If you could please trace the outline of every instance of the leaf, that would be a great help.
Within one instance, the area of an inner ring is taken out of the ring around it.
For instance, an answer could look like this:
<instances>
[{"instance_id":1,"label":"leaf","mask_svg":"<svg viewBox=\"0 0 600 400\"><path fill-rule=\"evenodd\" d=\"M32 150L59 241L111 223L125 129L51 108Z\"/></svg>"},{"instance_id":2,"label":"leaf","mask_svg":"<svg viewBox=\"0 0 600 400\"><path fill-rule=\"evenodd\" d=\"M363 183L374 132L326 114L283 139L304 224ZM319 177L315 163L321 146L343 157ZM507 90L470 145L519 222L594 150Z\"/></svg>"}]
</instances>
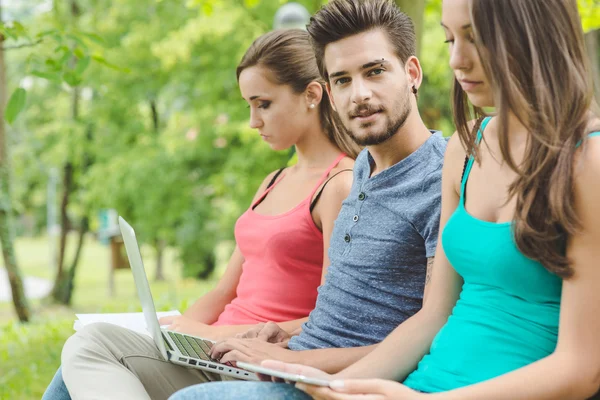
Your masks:
<instances>
[{"instance_id":1,"label":"leaf","mask_svg":"<svg viewBox=\"0 0 600 400\"><path fill-rule=\"evenodd\" d=\"M7 38L15 40L17 39L17 37L12 31L10 28L4 25L0 26L0 33Z\"/></svg>"},{"instance_id":2,"label":"leaf","mask_svg":"<svg viewBox=\"0 0 600 400\"><path fill-rule=\"evenodd\" d=\"M83 59L82 58L86 57L86 55L83 50L79 47L77 47L73 50L73 54L79 59Z\"/></svg>"},{"instance_id":3,"label":"leaf","mask_svg":"<svg viewBox=\"0 0 600 400\"><path fill-rule=\"evenodd\" d=\"M78 36L74 34L70 33L69 33L65 35L65 36L71 39L77 43L78 45L87 50L88 47L86 43Z\"/></svg>"},{"instance_id":4,"label":"leaf","mask_svg":"<svg viewBox=\"0 0 600 400\"><path fill-rule=\"evenodd\" d=\"M81 77L72 71L67 71L63 74L63 78L66 83L72 87L74 87L78 86L81 82Z\"/></svg>"},{"instance_id":5,"label":"leaf","mask_svg":"<svg viewBox=\"0 0 600 400\"><path fill-rule=\"evenodd\" d=\"M52 35L57 33L57 30L55 29L49 29L51 30L47 30L37 33L35 37L39 39L49 35Z\"/></svg>"},{"instance_id":6,"label":"leaf","mask_svg":"<svg viewBox=\"0 0 600 400\"><path fill-rule=\"evenodd\" d=\"M5 118L8 123L11 124L15 121L19 113L24 109L26 101L26 93L25 89L21 88L17 88L12 94L8 102L6 107Z\"/></svg>"},{"instance_id":7,"label":"leaf","mask_svg":"<svg viewBox=\"0 0 600 400\"><path fill-rule=\"evenodd\" d=\"M46 79L52 81L56 82L60 82L61 81L61 77L59 73L53 72L36 70L32 70L30 73L31 75Z\"/></svg>"},{"instance_id":8,"label":"leaf","mask_svg":"<svg viewBox=\"0 0 600 400\"><path fill-rule=\"evenodd\" d=\"M22 24L17 21L12 21L12 29L16 36L26 36L27 34L27 32L25 28Z\"/></svg>"},{"instance_id":9,"label":"leaf","mask_svg":"<svg viewBox=\"0 0 600 400\"><path fill-rule=\"evenodd\" d=\"M82 75L85 70L86 70L90 63L91 59L88 55L78 60L77 64L74 70L75 74Z\"/></svg>"},{"instance_id":10,"label":"leaf","mask_svg":"<svg viewBox=\"0 0 600 400\"><path fill-rule=\"evenodd\" d=\"M100 36L94 33L86 32L80 32L81 35L94 42L95 43L100 45L104 47L106 46L106 41Z\"/></svg>"},{"instance_id":11,"label":"leaf","mask_svg":"<svg viewBox=\"0 0 600 400\"><path fill-rule=\"evenodd\" d=\"M92 59L97 62L107 67L121 72L125 72L129 73L130 71L129 69L120 67L107 61L104 57L98 54L94 54L96 55L92 55Z\"/></svg>"},{"instance_id":12,"label":"leaf","mask_svg":"<svg viewBox=\"0 0 600 400\"><path fill-rule=\"evenodd\" d=\"M69 51L66 51L63 55L58 61L59 65L63 65L63 66L71 59L72 55L73 54Z\"/></svg>"},{"instance_id":13,"label":"leaf","mask_svg":"<svg viewBox=\"0 0 600 400\"><path fill-rule=\"evenodd\" d=\"M211 16L213 14L214 8L213 10L213 5L207 2L205 2L202 6L201 8L203 13L207 16Z\"/></svg>"},{"instance_id":14,"label":"leaf","mask_svg":"<svg viewBox=\"0 0 600 400\"><path fill-rule=\"evenodd\" d=\"M50 68L49 69L50 72L60 72L62 69L62 65L61 65L55 60L51 58L49 58L45 60L45 65Z\"/></svg>"}]
</instances>

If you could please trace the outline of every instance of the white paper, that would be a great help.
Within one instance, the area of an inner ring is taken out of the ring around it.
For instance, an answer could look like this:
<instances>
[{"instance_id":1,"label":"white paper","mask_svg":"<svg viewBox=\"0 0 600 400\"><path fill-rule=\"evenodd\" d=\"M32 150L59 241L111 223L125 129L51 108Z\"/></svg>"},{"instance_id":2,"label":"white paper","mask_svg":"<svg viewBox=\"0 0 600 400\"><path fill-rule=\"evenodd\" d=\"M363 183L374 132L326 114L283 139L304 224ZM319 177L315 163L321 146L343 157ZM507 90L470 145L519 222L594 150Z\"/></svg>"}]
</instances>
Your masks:
<instances>
[{"instance_id":1,"label":"white paper","mask_svg":"<svg viewBox=\"0 0 600 400\"><path fill-rule=\"evenodd\" d=\"M77 318L74 323L73 327L76 332L84 326L92 323L101 322L109 323L123 327L145 335L151 336L147 328L146 322L143 313L139 312L140 313L112 313L90 314L76 314ZM160 318L165 316L180 315L182 314L177 310L170 310L172 311L161 312L157 312L157 317Z\"/></svg>"}]
</instances>

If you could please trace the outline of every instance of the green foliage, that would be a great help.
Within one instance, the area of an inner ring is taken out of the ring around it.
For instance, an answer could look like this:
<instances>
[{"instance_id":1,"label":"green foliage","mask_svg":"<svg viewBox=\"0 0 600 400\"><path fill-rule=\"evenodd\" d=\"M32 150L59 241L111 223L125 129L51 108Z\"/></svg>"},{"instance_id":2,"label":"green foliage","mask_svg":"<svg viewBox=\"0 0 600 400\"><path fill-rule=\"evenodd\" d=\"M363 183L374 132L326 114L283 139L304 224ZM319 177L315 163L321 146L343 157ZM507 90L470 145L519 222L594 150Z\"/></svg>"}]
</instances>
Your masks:
<instances>
[{"instance_id":1,"label":"green foliage","mask_svg":"<svg viewBox=\"0 0 600 400\"><path fill-rule=\"evenodd\" d=\"M0 328L0 399L40 399L51 378L60 363L60 353L65 340L72 333L73 319L63 319L61 320L50 320L44 323L21 324L14 322Z\"/></svg>"},{"instance_id":2,"label":"green foliage","mask_svg":"<svg viewBox=\"0 0 600 400\"><path fill-rule=\"evenodd\" d=\"M427 2L425 11L422 44L422 49L419 57L422 67L424 76L422 85L419 89L419 107L422 118L429 128L440 130L447 136L451 135L454 129L451 117L450 90L453 78L452 72L448 65L448 48L444 41L444 34L440 25L441 15L441 0L431 0Z\"/></svg>"},{"instance_id":3,"label":"green foliage","mask_svg":"<svg viewBox=\"0 0 600 400\"><path fill-rule=\"evenodd\" d=\"M585 32L600 29L600 5L597 0L578 0L579 11L581 16L583 28Z\"/></svg>"},{"instance_id":4,"label":"green foliage","mask_svg":"<svg viewBox=\"0 0 600 400\"><path fill-rule=\"evenodd\" d=\"M286 152L274 153L255 134L245 127L248 116L235 79L235 67L243 52L255 37L268 30L278 4L269 2L248 5L234 1L212 1L190 2L186 5L162 1L140 8L136 0L120 2L82 3L79 26L85 26L85 32L68 25L60 32L56 27L56 16L43 15L26 25L40 27L44 40L35 50L19 52L15 72L25 71L32 79L28 103L30 108L14 131L19 131L15 154L17 209L43 218L45 210L47 171L68 161L74 165L76 186L68 213L74 222L85 213L95 214L98 209L114 208L131 222L143 242L176 245L185 263L185 275L204 276L214 267L214 248L219 241L232 238L234 221L244 209L265 175L286 163ZM71 118L71 102L74 89L80 94L80 112L77 121ZM99 14L111 17L98 19Z\"/></svg>"},{"instance_id":5,"label":"green foliage","mask_svg":"<svg viewBox=\"0 0 600 400\"><path fill-rule=\"evenodd\" d=\"M13 93L10 98L6 106L5 117L6 121L10 124L12 124L16 118L19 113L21 112L25 105L26 99L26 91L22 88L17 88Z\"/></svg>"},{"instance_id":6,"label":"green foliage","mask_svg":"<svg viewBox=\"0 0 600 400\"><path fill-rule=\"evenodd\" d=\"M187 276L206 276L214 262L214 248L221 240L232 240L235 221L248 205L259 184L269 172L287 164L289 152L272 152L247 125L248 111L239 93L234 68L254 38L271 29L273 17L282 1L234 0L189 0L185 2L126 0L116 2L80 0L76 27L66 7L57 3L56 10L16 23L1 25L11 45L38 43L34 46L10 52L9 77L11 88L20 87L27 90L27 110L12 125L15 206L18 212L32 217L38 230L43 227L46 210L46 187L49 171L70 162L74 165L76 183L68 211L71 221L76 222L84 215L94 216L100 209L114 208L133 224L141 241L150 244L166 243L179 249ZM450 90L452 76L440 26L441 0L427 0L421 58L425 79L419 91L419 107L426 124L449 135L454 130L450 116ZM584 19L597 14L589 0L579 0ZM321 5L322 0L301 0L312 13ZM79 95L78 119L72 118L72 99ZM92 230L98 224L91 218Z\"/></svg>"},{"instance_id":7,"label":"green foliage","mask_svg":"<svg viewBox=\"0 0 600 400\"><path fill-rule=\"evenodd\" d=\"M118 271L115 277L116 295L112 298L108 293L108 284L109 248L99 243L90 236L87 241L79 273L76 278L76 287L74 295L74 309L47 305L44 300L34 301L32 305L36 310L34 320L28 324L13 322L13 311L10 303L0 303L0 400L39 400L60 363L60 355L64 342L73 332L73 323L76 313L119 312L140 312L141 308L133 282L133 277L129 270ZM175 309L183 311L198 297L210 289L215 284L214 280L202 282L190 279L181 279L181 265L177 260L171 248L165 250L165 282L149 282L157 309L161 311ZM51 279L54 272L49 268L47 257L48 251L48 238L19 238L15 244L23 275ZM147 265L151 265L154 261L152 250L142 245L142 254ZM218 253L220 265L226 256L225 246L220 246ZM74 241L76 235L71 235L67 240Z\"/></svg>"},{"instance_id":8,"label":"green foliage","mask_svg":"<svg viewBox=\"0 0 600 400\"><path fill-rule=\"evenodd\" d=\"M58 83L64 82L73 88L82 84L84 80L84 74L92 60L102 65L115 69L120 68L106 61L100 50L105 42L96 34L69 29L52 28L33 34L22 24L16 21L9 21L5 23L0 22L0 33L4 35L8 42L7 50L33 48L29 52L21 67L26 74ZM25 107L25 88L17 87L11 96L14 103L8 103L5 120L12 124L20 113Z\"/></svg>"}]
</instances>

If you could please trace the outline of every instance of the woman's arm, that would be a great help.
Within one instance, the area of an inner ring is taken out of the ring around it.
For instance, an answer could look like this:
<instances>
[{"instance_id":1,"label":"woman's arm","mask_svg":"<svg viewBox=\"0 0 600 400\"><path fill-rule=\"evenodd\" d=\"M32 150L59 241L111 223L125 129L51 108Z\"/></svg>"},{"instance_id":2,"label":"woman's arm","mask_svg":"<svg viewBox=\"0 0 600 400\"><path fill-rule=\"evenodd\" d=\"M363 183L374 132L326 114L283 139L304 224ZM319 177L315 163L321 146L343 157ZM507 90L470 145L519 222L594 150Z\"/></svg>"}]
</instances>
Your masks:
<instances>
[{"instance_id":1,"label":"woman's arm","mask_svg":"<svg viewBox=\"0 0 600 400\"><path fill-rule=\"evenodd\" d=\"M571 237L568 244L567 254L575 271L574 276L563 282L560 313L559 334L557 346L553 354L532 364L488 381L453 391L430 396L431 398L468 400L473 399L549 400L586 399L594 395L600 387L600 205L600 140L594 139L587 142L587 148L576 163L575 182L575 206L581 225L579 232Z\"/></svg>"},{"instance_id":2,"label":"woman's arm","mask_svg":"<svg viewBox=\"0 0 600 400\"><path fill-rule=\"evenodd\" d=\"M454 270L446 258L441 241L441 237L445 224L458 205L460 189L460 179L464 162L465 152L460 143L458 136L454 135L450 140L447 147L442 175L442 203L439 236L434 263L430 268L430 275L427 292L427 300L420 311L397 327L392 333L371 352L362 359L335 376L335 378L380 378L401 381L416 368L417 364L429 350L433 338L445 323L458 298L463 283L461 278Z\"/></svg>"}]
</instances>

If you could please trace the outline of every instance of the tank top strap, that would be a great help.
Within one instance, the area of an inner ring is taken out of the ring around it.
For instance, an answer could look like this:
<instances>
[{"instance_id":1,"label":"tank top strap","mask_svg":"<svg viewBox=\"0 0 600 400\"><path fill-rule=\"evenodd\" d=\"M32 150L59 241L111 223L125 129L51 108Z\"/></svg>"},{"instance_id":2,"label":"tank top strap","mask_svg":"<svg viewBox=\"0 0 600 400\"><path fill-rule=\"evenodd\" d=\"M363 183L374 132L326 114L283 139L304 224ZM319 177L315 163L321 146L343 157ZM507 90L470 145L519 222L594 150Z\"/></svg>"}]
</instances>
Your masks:
<instances>
[{"instance_id":1,"label":"tank top strap","mask_svg":"<svg viewBox=\"0 0 600 400\"><path fill-rule=\"evenodd\" d=\"M596 131L588 134L588 139L593 137L600 136L600 131ZM584 141L579 141L576 146L576 147L580 147L583 142Z\"/></svg>"},{"instance_id":2,"label":"tank top strap","mask_svg":"<svg viewBox=\"0 0 600 400\"><path fill-rule=\"evenodd\" d=\"M339 163L346 155L345 153L341 153L334 161L325 171L321 177L316 185L311 192L309 197L308 198L310 202L310 198L311 200L319 188L325 181L329 175L330 173Z\"/></svg>"},{"instance_id":3,"label":"tank top strap","mask_svg":"<svg viewBox=\"0 0 600 400\"><path fill-rule=\"evenodd\" d=\"M285 173L283 173L285 169L286 168L281 168L283 169L278 170L271 181L268 186L255 202L253 203L252 204L250 208L253 209L262 202L270 191L285 177Z\"/></svg>"},{"instance_id":4,"label":"tank top strap","mask_svg":"<svg viewBox=\"0 0 600 400\"><path fill-rule=\"evenodd\" d=\"M464 194L467 180L475 159L474 159L473 155L470 155L464 171L463 178L461 184L461 194L460 192L461 202L464 197ZM477 133L475 144L477 147L481 141L483 136L483 132L491 119L491 117L486 117L482 121Z\"/></svg>"}]
</instances>

